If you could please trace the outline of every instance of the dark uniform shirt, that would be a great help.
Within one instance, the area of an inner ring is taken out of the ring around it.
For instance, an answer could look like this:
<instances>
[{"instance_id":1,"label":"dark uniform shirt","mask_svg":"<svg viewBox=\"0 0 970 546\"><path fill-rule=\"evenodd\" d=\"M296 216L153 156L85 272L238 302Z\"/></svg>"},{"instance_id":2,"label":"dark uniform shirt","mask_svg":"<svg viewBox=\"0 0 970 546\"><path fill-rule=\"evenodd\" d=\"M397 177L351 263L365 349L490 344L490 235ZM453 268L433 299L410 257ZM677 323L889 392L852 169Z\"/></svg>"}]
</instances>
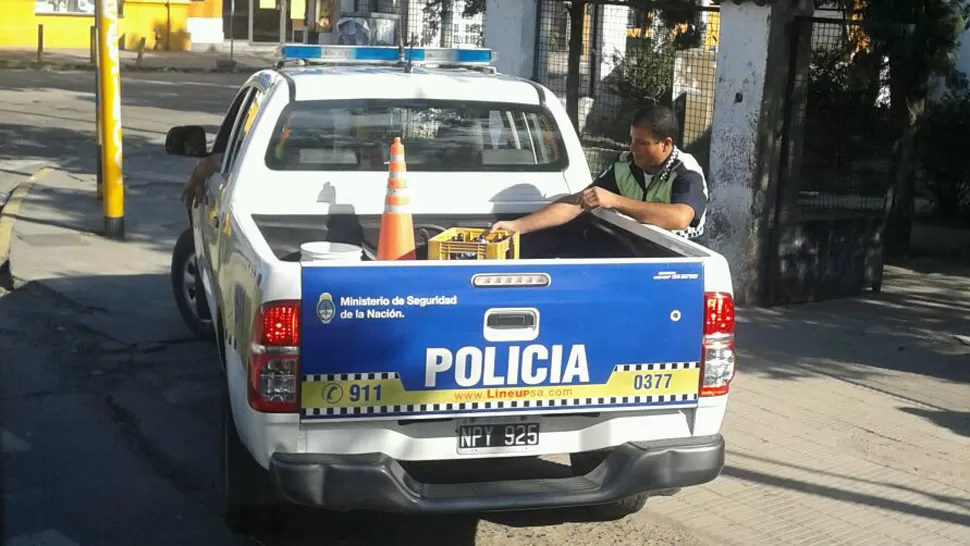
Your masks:
<instances>
[{"instance_id":1,"label":"dark uniform shirt","mask_svg":"<svg viewBox=\"0 0 970 546\"><path fill-rule=\"evenodd\" d=\"M700 166L690 154L680 150L678 158L681 162L675 170L676 174L671 187L671 203L686 204L694 210L694 215L691 225L696 227L706 209L708 199L705 193L705 182ZM619 195L620 191L614 173L612 162L594 181L592 186L597 186ZM653 175L649 175L634 164L630 159L630 167L635 179L642 189L646 189L646 184L653 179Z\"/></svg>"}]
</instances>

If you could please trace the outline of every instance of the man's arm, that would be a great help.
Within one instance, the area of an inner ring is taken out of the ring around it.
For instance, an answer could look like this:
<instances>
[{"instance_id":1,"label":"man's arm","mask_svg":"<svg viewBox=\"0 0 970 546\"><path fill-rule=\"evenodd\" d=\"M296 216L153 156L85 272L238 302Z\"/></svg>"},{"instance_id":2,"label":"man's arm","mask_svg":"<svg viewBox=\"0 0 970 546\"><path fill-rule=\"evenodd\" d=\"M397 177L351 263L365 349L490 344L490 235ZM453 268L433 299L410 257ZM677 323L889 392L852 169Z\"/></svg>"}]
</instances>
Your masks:
<instances>
[{"instance_id":1,"label":"man's arm","mask_svg":"<svg viewBox=\"0 0 970 546\"><path fill-rule=\"evenodd\" d=\"M196 203L200 201L205 187L205 181L221 167L222 153L214 153L199 160L195 166L183 190L182 196L182 200L188 209L191 209Z\"/></svg>"},{"instance_id":2,"label":"man's arm","mask_svg":"<svg viewBox=\"0 0 970 546\"><path fill-rule=\"evenodd\" d=\"M688 205L681 203L655 203L633 200L617 194L611 207L635 219L641 223L655 225L659 227L671 230L687 228L694 217L694 209Z\"/></svg>"},{"instance_id":3,"label":"man's arm","mask_svg":"<svg viewBox=\"0 0 970 546\"><path fill-rule=\"evenodd\" d=\"M671 188L671 204L643 202L617 195L613 197L609 207L632 217L642 223L655 225L659 227L671 230L682 230L690 226L693 221L701 216L706 209L707 199L703 187L704 181L700 173L682 168Z\"/></svg>"},{"instance_id":4,"label":"man's arm","mask_svg":"<svg viewBox=\"0 0 970 546\"><path fill-rule=\"evenodd\" d=\"M526 216L510 222L499 222L492 226L491 230L511 230L522 234L561 225L573 220L584 211L582 196L590 188L598 187L606 189L612 192L618 192L611 164L589 187L579 192L561 198Z\"/></svg>"},{"instance_id":5,"label":"man's arm","mask_svg":"<svg viewBox=\"0 0 970 546\"><path fill-rule=\"evenodd\" d=\"M576 218L583 210L578 201L579 194L572 194L559 199L526 216L510 222L499 222L492 229L508 229L523 234L564 224Z\"/></svg>"}]
</instances>

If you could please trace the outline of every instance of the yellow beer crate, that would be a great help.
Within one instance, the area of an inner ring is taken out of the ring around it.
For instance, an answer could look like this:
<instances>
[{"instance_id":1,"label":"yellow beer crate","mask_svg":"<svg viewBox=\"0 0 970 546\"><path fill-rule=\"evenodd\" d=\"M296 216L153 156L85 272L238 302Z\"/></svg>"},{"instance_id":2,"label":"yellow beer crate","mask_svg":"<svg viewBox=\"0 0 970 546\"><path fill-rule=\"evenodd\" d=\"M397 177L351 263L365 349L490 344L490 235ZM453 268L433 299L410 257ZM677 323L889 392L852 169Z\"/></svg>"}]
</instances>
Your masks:
<instances>
[{"instance_id":1,"label":"yellow beer crate","mask_svg":"<svg viewBox=\"0 0 970 546\"><path fill-rule=\"evenodd\" d=\"M519 233L512 234L503 230L487 234L484 242L479 241L487 229L455 227L447 230L429 240L428 255L428 260L496 260L519 259Z\"/></svg>"}]
</instances>

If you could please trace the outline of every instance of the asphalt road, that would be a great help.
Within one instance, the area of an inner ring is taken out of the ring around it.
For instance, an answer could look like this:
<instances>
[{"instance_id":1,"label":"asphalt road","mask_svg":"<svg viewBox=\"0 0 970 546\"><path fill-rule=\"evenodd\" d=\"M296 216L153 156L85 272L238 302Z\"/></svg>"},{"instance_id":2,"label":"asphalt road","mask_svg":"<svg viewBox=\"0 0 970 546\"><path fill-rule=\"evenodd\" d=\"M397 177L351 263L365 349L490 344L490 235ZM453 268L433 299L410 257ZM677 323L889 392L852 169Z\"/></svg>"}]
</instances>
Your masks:
<instances>
[{"instance_id":1,"label":"asphalt road","mask_svg":"<svg viewBox=\"0 0 970 546\"><path fill-rule=\"evenodd\" d=\"M303 510L290 510L287 527L281 535L234 536L224 527L218 514L218 376L211 346L194 340L126 347L85 327L85 310L39 285L0 296L0 430L2 434L2 538L8 546L222 545L263 544L270 546L397 544L560 545L566 543L597 545L705 545L689 530L649 509L619 522L589 522L583 510L498 515L487 518L407 518L370 515L334 516ZM54 162L69 173L91 172L94 164L93 77L87 73L4 72L0 76L0 183L8 189L39 164ZM158 153L168 127L183 123L202 124L213 132L243 75L145 74L125 77L122 91L126 165L180 177L188 173L184 165Z\"/></svg>"}]
</instances>

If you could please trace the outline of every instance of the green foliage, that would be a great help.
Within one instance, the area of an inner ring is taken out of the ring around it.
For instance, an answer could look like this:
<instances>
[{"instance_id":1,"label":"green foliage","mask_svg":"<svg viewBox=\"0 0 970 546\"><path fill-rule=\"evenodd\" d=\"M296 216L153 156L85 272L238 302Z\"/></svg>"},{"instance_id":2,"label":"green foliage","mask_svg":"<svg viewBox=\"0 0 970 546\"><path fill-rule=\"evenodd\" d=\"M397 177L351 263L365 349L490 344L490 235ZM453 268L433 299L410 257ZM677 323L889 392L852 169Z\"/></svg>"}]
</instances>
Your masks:
<instances>
[{"instance_id":1,"label":"green foliage","mask_svg":"<svg viewBox=\"0 0 970 546\"><path fill-rule=\"evenodd\" d=\"M441 13L446 4L455 5L455 0L426 0L422 10L424 15L425 29L425 35L431 35L437 33L441 23ZM485 12L486 0L465 0L464 9L459 13L454 14L466 17L471 17Z\"/></svg>"},{"instance_id":2,"label":"green foliage","mask_svg":"<svg viewBox=\"0 0 970 546\"><path fill-rule=\"evenodd\" d=\"M879 77L879 65L870 64L871 57L858 54L853 57L848 48L819 47L812 52L809 68L809 78L806 90L807 108L814 114L806 118L806 147L832 161L837 168L844 168L849 159L859 159L884 154L886 148L892 145L890 135L888 109L877 105L876 100L882 82Z\"/></svg>"},{"instance_id":3,"label":"green foliage","mask_svg":"<svg viewBox=\"0 0 970 546\"><path fill-rule=\"evenodd\" d=\"M970 0L861 0L861 12L866 32L871 39L870 50L877 58L887 57L889 61L893 127L891 132L898 137L896 145L888 155L893 158L891 177L895 196L888 221L885 241L888 255L904 253L909 249L911 222L912 200L915 195L915 163L922 159L916 154L910 153L920 134L931 142L943 143L949 130L945 118L949 116L959 117L964 101L947 99L924 109L931 76L947 76L953 71L961 33L968 28L970 17ZM955 184L962 185L960 168L952 160L924 155L933 153L933 146L924 145L922 161L934 178L934 193L947 199L937 203L942 214L952 213L954 195L941 187ZM860 1L838 0L845 8ZM935 129L920 128L924 122Z\"/></svg>"},{"instance_id":4,"label":"green foliage","mask_svg":"<svg viewBox=\"0 0 970 546\"><path fill-rule=\"evenodd\" d=\"M702 43L706 27L700 20L696 4L691 0L672 0L663 10L653 11L644 9L639 11L639 23L641 34L646 34L648 28L653 27L653 36L627 40L626 55L611 54L611 60L615 67L613 74L606 81L612 91L628 101L632 107L658 103L670 105L674 74L674 59L677 51L697 47ZM686 25L686 30L673 31L679 25ZM635 10L640 0L631 0Z\"/></svg>"},{"instance_id":5,"label":"green foliage","mask_svg":"<svg viewBox=\"0 0 970 546\"><path fill-rule=\"evenodd\" d=\"M674 75L674 67L675 47L671 40L661 40L657 42L646 38L636 47L627 51L626 56L615 53L611 56L615 69L606 82L610 89L618 95L630 102L632 107L658 103L669 104Z\"/></svg>"},{"instance_id":6,"label":"green foliage","mask_svg":"<svg viewBox=\"0 0 970 546\"><path fill-rule=\"evenodd\" d=\"M933 197L938 212L943 219L950 220L960 217L970 224L970 157L966 150L966 133L970 123L970 97L965 76L960 72L951 76L949 83L950 88L941 98L928 103L918 134L920 160L925 174L927 188Z\"/></svg>"},{"instance_id":7,"label":"green foliage","mask_svg":"<svg viewBox=\"0 0 970 546\"><path fill-rule=\"evenodd\" d=\"M893 55L911 60L914 68L923 73L934 73L946 74L953 69L959 42L959 34L968 28L967 22L970 17L970 3L966 0L871 0L866 2L861 11L864 20L875 23L866 29L872 40L876 50L887 55ZM893 25L879 24L885 22L906 24L904 28ZM917 77L922 74L912 74Z\"/></svg>"},{"instance_id":8,"label":"green foliage","mask_svg":"<svg viewBox=\"0 0 970 546\"><path fill-rule=\"evenodd\" d=\"M970 27L970 0L834 0L842 9L849 10L857 3L862 22L862 28L868 37L870 54L879 59L887 56L892 72L892 77L896 84L894 93L904 93L899 97L894 96L894 101L902 102L905 96L918 100L925 97L929 77L933 75L945 76L953 71L959 47L959 39L962 32Z\"/></svg>"}]
</instances>

